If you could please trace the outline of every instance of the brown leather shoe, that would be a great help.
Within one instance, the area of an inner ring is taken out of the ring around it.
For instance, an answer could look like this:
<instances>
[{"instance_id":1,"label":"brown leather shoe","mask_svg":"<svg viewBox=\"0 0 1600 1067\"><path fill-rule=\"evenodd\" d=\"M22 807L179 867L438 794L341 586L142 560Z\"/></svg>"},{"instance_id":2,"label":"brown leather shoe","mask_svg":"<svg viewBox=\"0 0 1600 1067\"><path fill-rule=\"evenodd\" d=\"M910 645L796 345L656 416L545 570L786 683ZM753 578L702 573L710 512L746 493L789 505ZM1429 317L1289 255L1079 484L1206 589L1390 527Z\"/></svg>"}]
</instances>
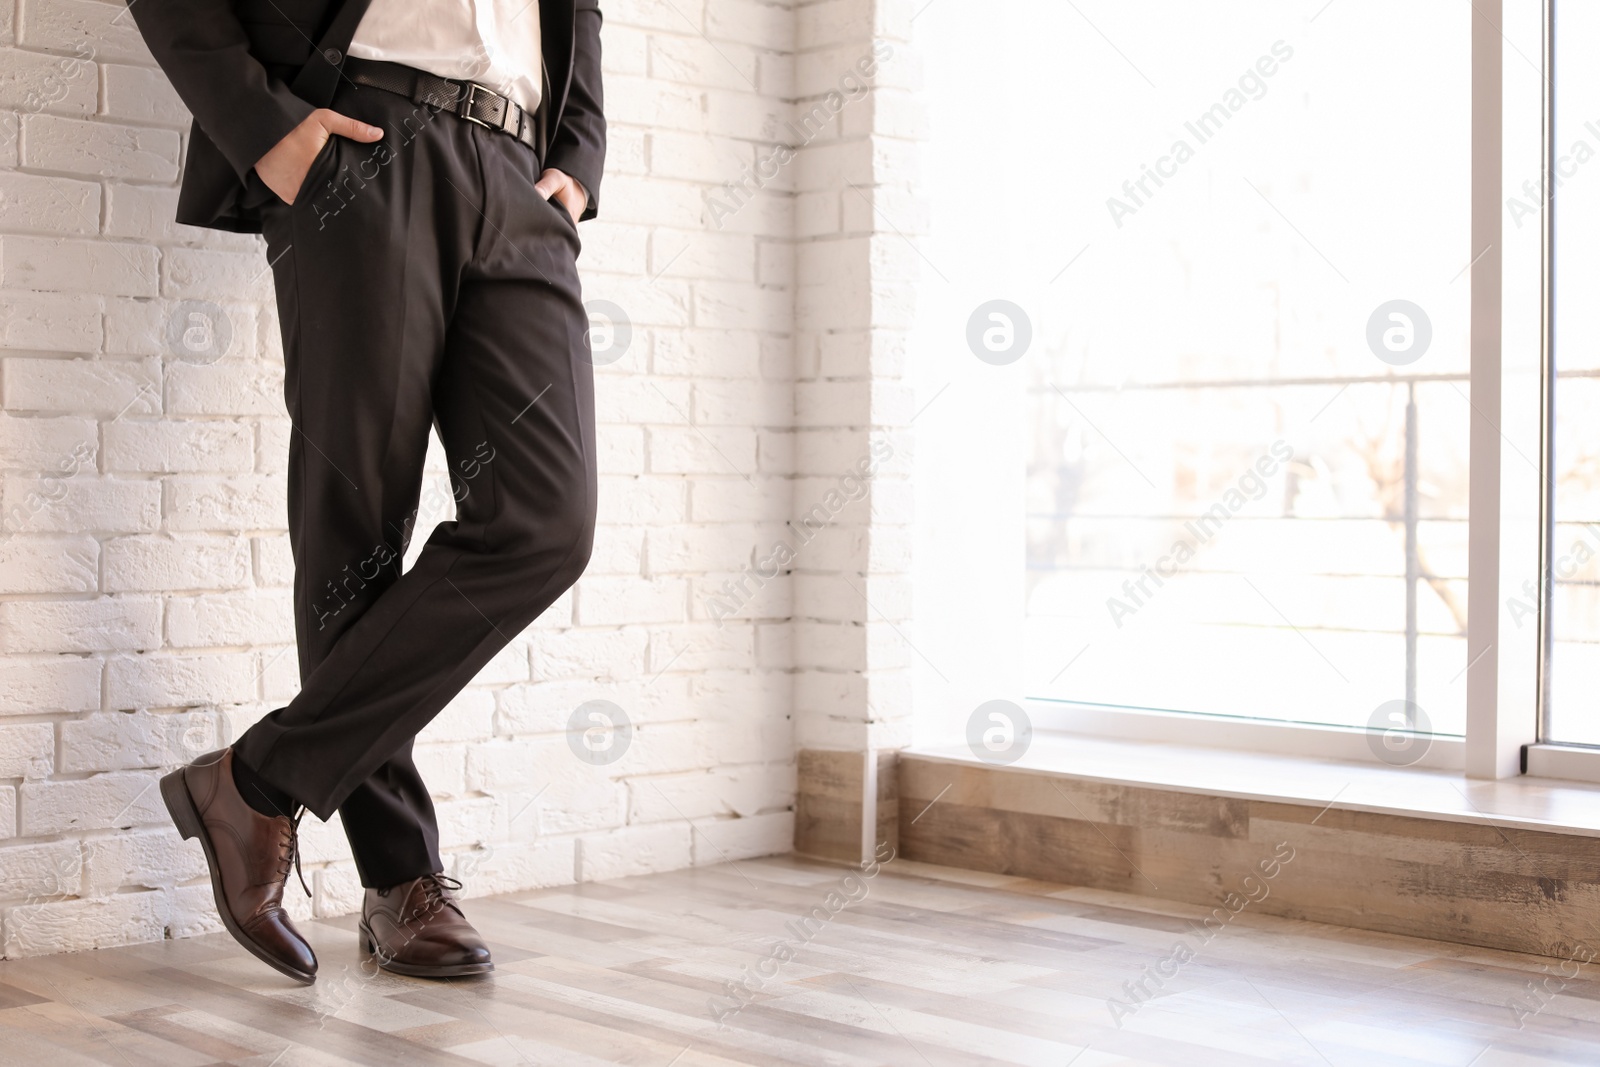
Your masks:
<instances>
[{"instance_id":1,"label":"brown leather shoe","mask_svg":"<svg viewBox=\"0 0 1600 1067\"><path fill-rule=\"evenodd\" d=\"M311 947L293 926L281 903L291 865L298 871L297 832L299 816L265 816L249 806L235 786L232 769L233 751L229 748L204 755L192 763L161 778L160 789L169 812L183 839L199 838L208 863L217 909L225 928L250 952L282 973L308 985L314 981L317 963Z\"/></svg>"},{"instance_id":2,"label":"brown leather shoe","mask_svg":"<svg viewBox=\"0 0 1600 1067\"><path fill-rule=\"evenodd\" d=\"M451 890L460 890L461 882L437 873L384 889L366 888L360 931L363 948L374 956L379 967L398 974L420 977L450 977L484 973L494 970L489 949L461 911Z\"/></svg>"}]
</instances>

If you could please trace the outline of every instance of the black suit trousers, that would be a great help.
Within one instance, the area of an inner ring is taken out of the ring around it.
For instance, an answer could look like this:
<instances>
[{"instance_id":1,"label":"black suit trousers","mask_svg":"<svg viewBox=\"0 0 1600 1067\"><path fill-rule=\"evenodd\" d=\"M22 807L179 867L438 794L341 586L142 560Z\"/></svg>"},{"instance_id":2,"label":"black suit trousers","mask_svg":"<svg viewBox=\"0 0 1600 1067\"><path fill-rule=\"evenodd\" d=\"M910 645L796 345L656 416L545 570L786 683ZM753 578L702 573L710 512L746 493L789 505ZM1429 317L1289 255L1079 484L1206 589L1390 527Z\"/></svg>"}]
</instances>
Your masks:
<instances>
[{"instance_id":1,"label":"black suit trousers","mask_svg":"<svg viewBox=\"0 0 1600 1067\"><path fill-rule=\"evenodd\" d=\"M383 887L441 869L434 809L412 758L412 739L496 654L576 581L589 559L594 531L596 487L592 368L576 261L580 243L571 215L533 189L540 170L534 151L512 138L390 93L345 82L330 107L385 129L384 141L367 145L335 137L318 157L292 206L277 200L254 178L277 293L286 369L285 394L291 421L288 516L295 571L294 602L302 688L289 704L266 715L235 742L238 757L325 821L339 810L364 885ZM434 526L413 566L402 574L401 562L414 527L431 516L418 510L430 427L436 428L448 459L457 518Z\"/></svg>"}]
</instances>

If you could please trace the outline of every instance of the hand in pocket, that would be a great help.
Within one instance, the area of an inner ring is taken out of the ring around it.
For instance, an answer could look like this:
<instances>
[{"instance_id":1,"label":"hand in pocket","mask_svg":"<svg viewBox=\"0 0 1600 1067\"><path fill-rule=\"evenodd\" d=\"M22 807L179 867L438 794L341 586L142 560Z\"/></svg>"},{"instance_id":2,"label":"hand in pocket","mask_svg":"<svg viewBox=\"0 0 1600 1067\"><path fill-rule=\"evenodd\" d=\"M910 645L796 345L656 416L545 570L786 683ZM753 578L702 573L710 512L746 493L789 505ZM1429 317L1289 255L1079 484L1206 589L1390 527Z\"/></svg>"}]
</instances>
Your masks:
<instances>
[{"instance_id":1,"label":"hand in pocket","mask_svg":"<svg viewBox=\"0 0 1600 1067\"><path fill-rule=\"evenodd\" d=\"M312 165L330 138L337 136L368 143L380 140L383 135L382 129L324 108L314 111L271 149L255 165L255 170L265 184L286 204L292 204L298 194Z\"/></svg>"},{"instance_id":2,"label":"hand in pocket","mask_svg":"<svg viewBox=\"0 0 1600 1067\"><path fill-rule=\"evenodd\" d=\"M575 225L587 205L587 195L580 183L564 172L555 168L545 168L535 186L536 191L554 205L566 212Z\"/></svg>"}]
</instances>

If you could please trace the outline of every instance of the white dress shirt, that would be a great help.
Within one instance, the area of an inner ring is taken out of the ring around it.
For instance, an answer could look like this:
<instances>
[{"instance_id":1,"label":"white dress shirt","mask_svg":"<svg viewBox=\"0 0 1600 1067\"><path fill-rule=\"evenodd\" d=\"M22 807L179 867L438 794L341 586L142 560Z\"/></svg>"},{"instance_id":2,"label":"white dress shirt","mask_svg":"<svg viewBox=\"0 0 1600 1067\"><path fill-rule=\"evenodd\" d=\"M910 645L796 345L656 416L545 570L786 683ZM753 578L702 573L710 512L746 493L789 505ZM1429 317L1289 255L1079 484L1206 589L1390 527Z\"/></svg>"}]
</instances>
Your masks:
<instances>
[{"instance_id":1,"label":"white dress shirt","mask_svg":"<svg viewBox=\"0 0 1600 1067\"><path fill-rule=\"evenodd\" d=\"M510 98L532 113L541 100L542 62L538 0L371 0L348 49L349 56L404 64L445 78L473 81Z\"/></svg>"}]
</instances>

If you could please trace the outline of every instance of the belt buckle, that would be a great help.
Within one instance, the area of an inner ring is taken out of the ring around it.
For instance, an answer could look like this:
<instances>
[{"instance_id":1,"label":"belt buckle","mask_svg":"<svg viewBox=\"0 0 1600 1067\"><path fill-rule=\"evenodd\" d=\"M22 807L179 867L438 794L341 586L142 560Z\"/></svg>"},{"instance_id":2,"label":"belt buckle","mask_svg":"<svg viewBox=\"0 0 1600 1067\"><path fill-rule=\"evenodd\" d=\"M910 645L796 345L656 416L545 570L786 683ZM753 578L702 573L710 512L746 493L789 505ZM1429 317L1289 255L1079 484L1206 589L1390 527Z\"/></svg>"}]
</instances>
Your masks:
<instances>
[{"instance_id":1,"label":"belt buckle","mask_svg":"<svg viewBox=\"0 0 1600 1067\"><path fill-rule=\"evenodd\" d=\"M475 116L472 112L476 97L480 91L502 101L509 111L510 100L474 82L467 82L468 90L463 106L464 110L458 112L459 117L492 130L503 131L503 121L501 126L496 126Z\"/></svg>"}]
</instances>

